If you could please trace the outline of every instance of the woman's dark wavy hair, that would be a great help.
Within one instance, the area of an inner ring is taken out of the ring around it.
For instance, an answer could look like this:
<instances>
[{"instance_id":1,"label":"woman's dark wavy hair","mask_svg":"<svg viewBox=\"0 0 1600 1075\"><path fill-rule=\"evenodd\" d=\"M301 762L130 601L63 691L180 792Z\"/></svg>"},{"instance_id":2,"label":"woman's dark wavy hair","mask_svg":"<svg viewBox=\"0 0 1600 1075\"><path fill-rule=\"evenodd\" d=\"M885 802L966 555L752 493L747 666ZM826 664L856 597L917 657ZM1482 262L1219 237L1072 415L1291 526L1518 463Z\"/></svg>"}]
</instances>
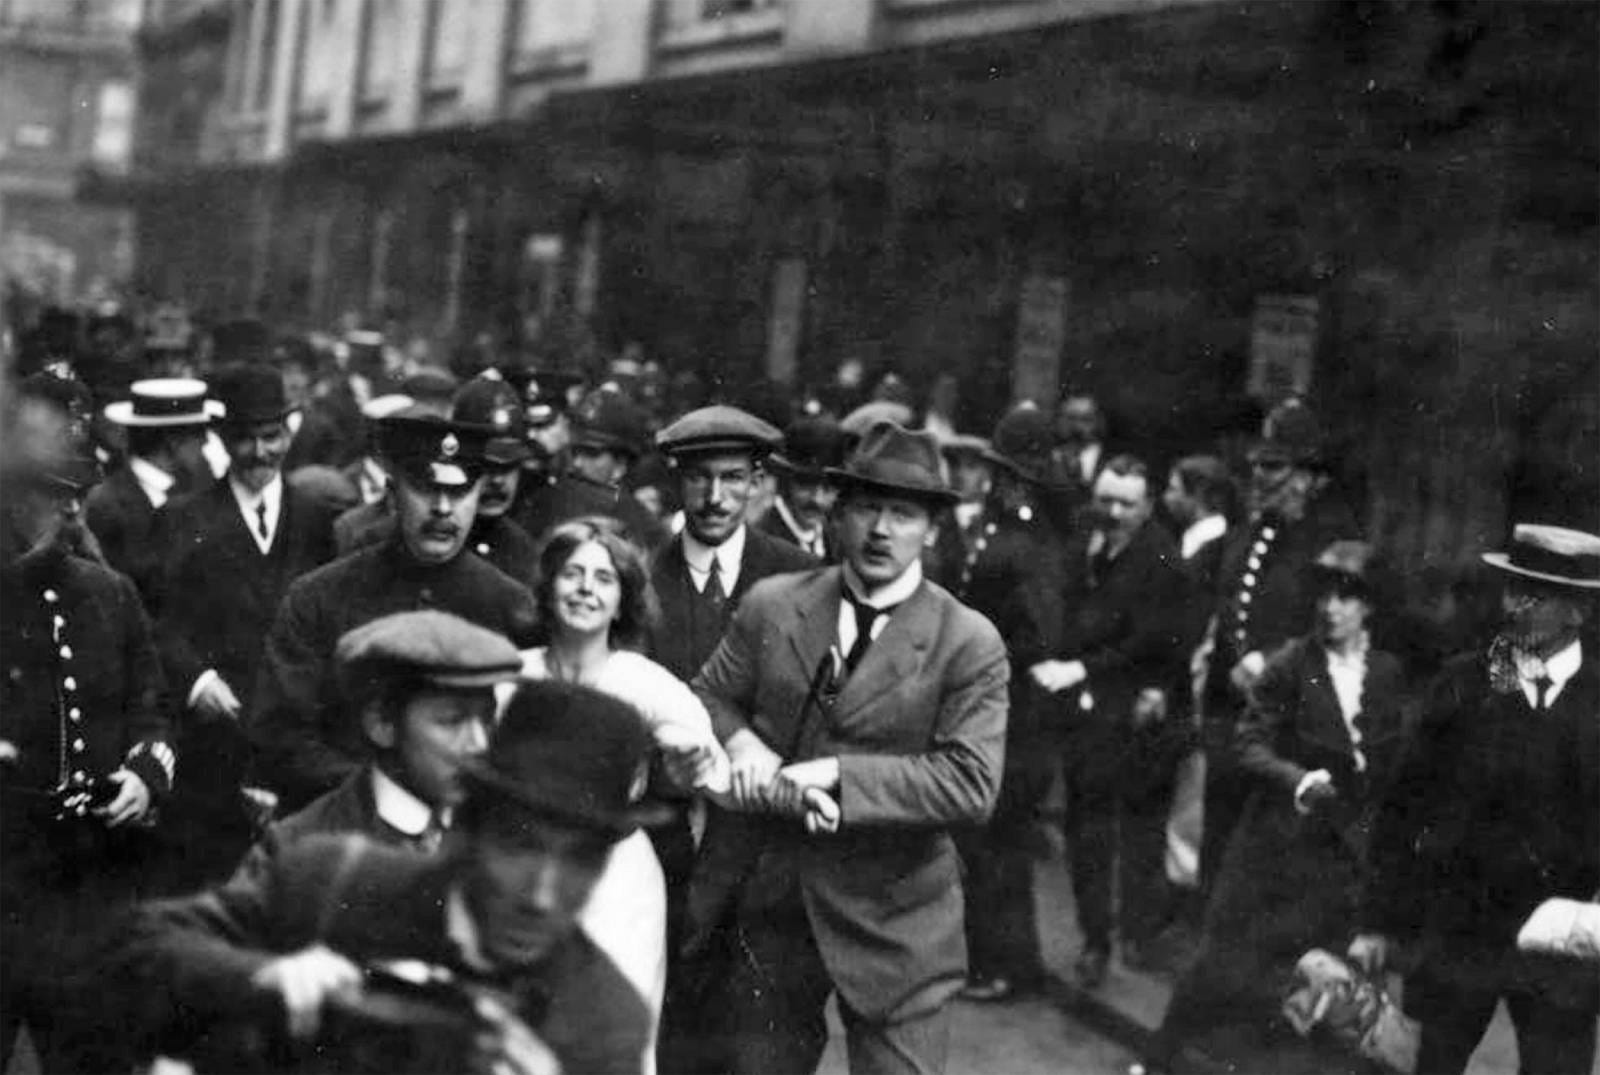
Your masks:
<instances>
[{"instance_id":1,"label":"woman's dark wavy hair","mask_svg":"<svg viewBox=\"0 0 1600 1075\"><path fill-rule=\"evenodd\" d=\"M620 522L601 516L586 516L552 527L540 548L534 592L541 621L552 634L556 629L553 592L555 578L578 547L590 541L598 543L609 553L619 579L621 590L618 612L611 628L609 640L613 648L637 648L645 642L658 617L659 604L650 579L645 553L625 536Z\"/></svg>"}]
</instances>

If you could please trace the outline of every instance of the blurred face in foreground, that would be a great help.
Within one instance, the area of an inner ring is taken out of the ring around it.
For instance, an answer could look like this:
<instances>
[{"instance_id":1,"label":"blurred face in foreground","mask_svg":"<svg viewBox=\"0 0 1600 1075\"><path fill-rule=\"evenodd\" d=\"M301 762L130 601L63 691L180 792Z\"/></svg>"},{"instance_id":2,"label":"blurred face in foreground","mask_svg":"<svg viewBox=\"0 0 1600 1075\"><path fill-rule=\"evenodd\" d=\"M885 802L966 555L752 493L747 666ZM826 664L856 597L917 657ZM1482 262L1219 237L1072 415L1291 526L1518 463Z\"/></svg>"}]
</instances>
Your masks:
<instances>
[{"instance_id":1,"label":"blurred face in foreground","mask_svg":"<svg viewBox=\"0 0 1600 1075\"><path fill-rule=\"evenodd\" d=\"M541 960L577 928L577 919L610 853L611 842L595 833L536 817L514 806L495 813L504 819L474 834L465 880L465 895L479 932L479 941L485 955L502 967L528 966Z\"/></svg>"}]
</instances>

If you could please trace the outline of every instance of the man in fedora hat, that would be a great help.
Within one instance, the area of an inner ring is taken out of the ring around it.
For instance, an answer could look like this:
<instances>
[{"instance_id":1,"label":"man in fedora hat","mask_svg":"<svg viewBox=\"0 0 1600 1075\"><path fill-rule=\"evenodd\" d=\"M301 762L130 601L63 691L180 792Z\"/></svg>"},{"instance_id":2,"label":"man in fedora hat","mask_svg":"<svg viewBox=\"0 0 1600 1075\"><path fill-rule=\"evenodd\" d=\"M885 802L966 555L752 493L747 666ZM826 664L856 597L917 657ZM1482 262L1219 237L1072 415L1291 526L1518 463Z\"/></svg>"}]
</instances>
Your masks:
<instances>
[{"instance_id":1,"label":"man in fedora hat","mask_svg":"<svg viewBox=\"0 0 1600 1075\"><path fill-rule=\"evenodd\" d=\"M291 440L287 419L292 412L278 371L263 364L235 363L214 372L213 397L227 409L216 428L232 459L224 479L201 491L166 503L158 517L156 532L164 564L150 601L164 664L178 703L187 714L181 744L188 763L169 812L167 830L174 842L172 883L184 890L225 877L253 838L252 816L242 796L249 750L244 730L250 720L245 708L261 664L264 643L282 598L295 580L332 559L333 506L285 480L281 469Z\"/></svg>"},{"instance_id":2,"label":"man in fedora hat","mask_svg":"<svg viewBox=\"0 0 1600 1075\"><path fill-rule=\"evenodd\" d=\"M772 455L768 463L777 480L778 494L771 509L757 525L758 529L800 547L823 562L833 559L828 530L830 514L838 493L826 476L826 471L844 463L846 436L836 419L819 415L798 417L784 432L781 449Z\"/></svg>"},{"instance_id":3,"label":"man in fedora hat","mask_svg":"<svg viewBox=\"0 0 1600 1075\"><path fill-rule=\"evenodd\" d=\"M140 598L127 577L78 555L62 531L74 526L84 492L100 478L81 418L70 413L54 385L29 379L7 401L0 475L6 493L0 504L0 646L7 674L0 681L0 1003L0 1068L7 1068L20 1026L26 1025L43 1070L70 1072L126 1069L96 987L77 973L98 939L145 884L154 857L148 823L171 787L176 761L160 664Z\"/></svg>"},{"instance_id":4,"label":"man in fedora hat","mask_svg":"<svg viewBox=\"0 0 1600 1075\"><path fill-rule=\"evenodd\" d=\"M1250 450L1249 515L1247 522L1227 534L1216 579L1215 601L1198 657L1202 748L1207 762L1200 864L1201 891L1208 892L1250 789L1250 781L1234 763L1234 729L1248 702L1248 693L1265 668L1267 655L1304 632L1313 617L1316 594L1307 568L1321 551L1335 540L1359 538L1363 530L1331 481L1322 428L1313 411L1296 397L1275 406L1263 423L1261 436Z\"/></svg>"},{"instance_id":5,"label":"man in fedora hat","mask_svg":"<svg viewBox=\"0 0 1600 1075\"><path fill-rule=\"evenodd\" d=\"M85 517L111 567L129 576L143 590L148 590L159 570L160 552L151 538L157 511L172 496L208 483L212 474L204 453L208 425L223 413L222 404L207 398L207 384L192 378L137 380L129 387L130 398L105 406L106 419L127 431L128 449L125 464L91 492L85 506Z\"/></svg>"},{"instance_id":6,"label":"man in fedora hat","mask_svg":"<svg viewBox=\"0 0 1600 1075\"><path fill-rule=\"evenodd\" d=\"M783 439L778 429L752 414L731 406L716 405L691 411L656 434L656 444L669 461L683 503L684 527L652 559L651 581L660 603L660 617L649 647L651 656L680 679L691 680L720 642L741 600L760 579L815 566L815 559L802 550L747 525L746 514L767 458ZM694 848L686 816L651 833L668 882L670 936L675 942L680 936ZM677 966L669 967L669 992L663 1037L662 1068L696 1067L674 1051L699 1035L681 1019L698 1015L683 995Z\"/></svg>"},{"instance_id":7,"label":"man in fedora hat","mask_svg":"<svg viewBox=\"0 0 1600 1075\"><path fill-rule=\"evenodd\" d=\"M1372 870L1360 933L1350 947L1350 956L1375 973L1391 966L1406 974L1405 1007L1422 1025L1417 1071L1463 1072L1502 999L1516 1029L1521 1070L1586 1074L1594 1066L1600 986L1593 964L1568 956L1519 952L1518 932L1542 902L1556 897L1590 902L1600 890L1600 682L1593 623L1600 582L1600 536L1560 527L1518 524L1507 550L1483 556L1504 579L1503 626L1486 652L1462 656L1446 666L1425 700L1414 742L1375 827Z\"/></svg>"},{"instance_id":8,"label":"man in fedora hat","mask_svg":"<svg viewBox=\"0 0 1600 1075\"><path fill-rule=\"evenodd\" d=\"M225 1071L264 1057L207 1053L207 1046L251 1042L239 1025L251 1023L271 1039L304 1042L319 1070L486 1070L511 1075L642 1072L651 1019L638 992L579 926L579 915L615 844L652 817L634 798L651 743L642 721L627 704L582 686L546 681L520 684L485 752L459 762L465 792L439 854L421 855L349 835L307 837L222 887L186 900L146 905L115 962L144 1001L137 1024L147 1048L194 1055ZM387 1055L392 1066L376 1068L374 1055Z\"/></svg>"},{"instance_id":9,"label":"man in fedora hat","mask_svg":"<svg viewBox=\"0 0 1600 1075\"><path fill-rule=\"evenodd\" d=\"M933 436L885 423L871 429L847 464L828 473L841 489L837 513L842 564L763 580L746 595L718 649L695 680L733 764L733 800L745 813L722 815L710 828L691 890L692 949L719 938L737 953L712 1008L725 1017L734 1072L797 1071L815 1068L827 1040L824 1003L836 991L854 1071L941 1071L946 1062L949 1027L946 1002L960 989L967 970L959 864L949 829L986 820L997 801L1007 716L1008 663L1004 643L993 625L923 577L920 559L938 511L953 502Z\"/></svg>"},{"instance_id":10,"label":"man in fedora hat","mask_svg":"<svg viewBox=\"0 0 1600 1075\"><path fill-rule=\"evenodd\" d=\"M286 594L268 633L248 715L260 774L286 810L296 809L337 785L360 765L360 722L342 705L333 655L339 638L353 627L390 613L432 607L453 613L528 646L534 643L535 606L529 589L467 550L482 485L488 431L431 415L403 412L385 419L380 426L382 453L391 473L397 525L389 538L331 563L297 580Z\"/></svg>"}]
</instances>

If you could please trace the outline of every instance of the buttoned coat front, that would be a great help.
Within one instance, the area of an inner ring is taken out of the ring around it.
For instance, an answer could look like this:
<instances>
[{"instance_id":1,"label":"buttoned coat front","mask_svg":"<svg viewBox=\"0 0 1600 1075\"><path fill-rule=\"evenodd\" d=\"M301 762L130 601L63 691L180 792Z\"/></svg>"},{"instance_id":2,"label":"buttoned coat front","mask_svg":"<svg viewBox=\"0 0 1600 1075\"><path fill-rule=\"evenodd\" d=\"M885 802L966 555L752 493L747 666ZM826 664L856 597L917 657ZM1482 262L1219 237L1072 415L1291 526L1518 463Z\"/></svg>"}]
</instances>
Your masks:
<instances>
[{"instance_id":1,"label":"buttoned coat front","mask_svg":"<svg viewBox=\"0 0 1600 1075\"><path fill-rule=\"evenodd\" d=\"M817 947L841 999L867 1020L891 1020L938 1007L963 981L967 965L959 864L948 828L987 819L994 806L1002 773L1009 670L1004 644L993 625L936 585L925 581L895 612L826 711L807 699L835 644L842 591L841 568L831 567L764 580L748 592L720 645L694 682L722 740L747 727L788 761L830 756L839 758L842 827L832 835L806 836L798 822L724 814L709 835L691 892L691 946L726 923L728 915L796 881Z\"/></svg>"}]
</instances>

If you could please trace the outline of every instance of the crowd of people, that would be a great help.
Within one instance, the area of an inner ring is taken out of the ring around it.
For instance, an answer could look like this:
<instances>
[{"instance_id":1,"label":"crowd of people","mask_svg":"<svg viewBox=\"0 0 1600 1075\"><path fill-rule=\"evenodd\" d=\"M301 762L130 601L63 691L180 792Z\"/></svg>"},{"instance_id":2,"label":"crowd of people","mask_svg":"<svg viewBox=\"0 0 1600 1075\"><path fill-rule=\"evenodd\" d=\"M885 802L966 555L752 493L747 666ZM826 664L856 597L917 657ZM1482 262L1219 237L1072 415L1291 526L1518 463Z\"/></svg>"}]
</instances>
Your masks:
<instances>
[{"instance_id":1,"label":"crowd of people","mask_svg":"<svg viewBox=\"0 0 1600 1075\"><path fill-rule=\"evenodd\" d=\"M1455 590L1452 615L1416 612L1342 493L1314 409L1298 398L1273 407L1239 467L1214 444L1162 467L1116 439L1093 395L1015 403L989 431L959 429L947 377L923 408L895 374L814 394L665 374L630 357L600 368L541 368L478 351L436 366L368 331L308 340L247 320L141 348L43 323L24 337L5 390L0 842L2 1070L24 1027L45 1071L127 1070L165 1057L204 1070L787 1072L816 1069L835 998L852 1072L938 1072L947 1064L953 999L997 1005L1046 987L1039 914L1076 914L1075 985L1098 991L1117 968L1172 977L1172 1002L1144 1066L1172 1071L1205 1054L1320 1071L1370 1070L1381 1061L1284 1013L1302 956L1322 948L1383 989L1399 974L1405 1011L1421 1024L1417 1071L1461 1071L1504 998L1525 1071L1589 1072L1600 991L1592 943L1600 894L1600 679L1596 669L1600 536L1524 523ZM1059 823L1070 863L1072 911L1038 906L1035 873Z\"/></svg>"}]
</instances>

